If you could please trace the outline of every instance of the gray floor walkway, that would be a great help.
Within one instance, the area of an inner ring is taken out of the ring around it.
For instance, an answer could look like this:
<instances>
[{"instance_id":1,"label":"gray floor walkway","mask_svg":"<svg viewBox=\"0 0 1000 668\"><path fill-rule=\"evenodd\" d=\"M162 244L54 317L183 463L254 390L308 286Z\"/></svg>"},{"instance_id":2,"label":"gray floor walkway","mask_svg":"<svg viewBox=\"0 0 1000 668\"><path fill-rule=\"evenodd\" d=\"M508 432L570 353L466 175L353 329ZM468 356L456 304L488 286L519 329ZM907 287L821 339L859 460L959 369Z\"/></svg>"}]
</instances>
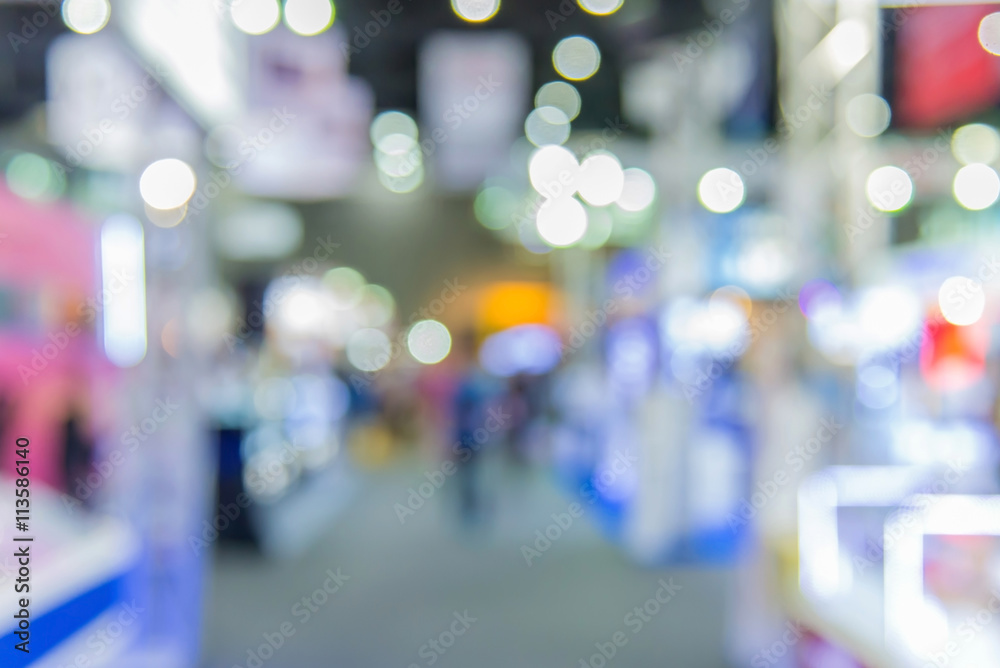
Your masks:
<instances>
[{"instance_id":1,"label":"gray floor walkway","mask_svg":"<svg viewBox=\"0 0 1000 668\"><path fill-rule=\"evenodd\" d=\"M428 666L475 668L635 667L724 668L722 644L726 584L732 580L723 570L651 570L634 567L583 518L577 520L528 568L520 546L534 541L534 532L552 523L551 513L564 513L571 502L539 473L525 478L497 472L490 483L494 497L494 523L488 534L472 537L460 533L454 515L453 479L401 526L393 504L406 502L407 490L423 481L423 469L413 464L366 476L352 502L302 557L280 561L266 560L246 552L222 550L215 560L206 608L204 668L408 668ZM681 586L669 603L651 605L661 578ZM327 595L322 587L335 588L327 570L346 576L336 593ZM280 648L269 652L265 635ZM614 655L603 664L599 649ZM648 606L641 616L635 613L636 606Z\"/></svg>"}]
</instances>

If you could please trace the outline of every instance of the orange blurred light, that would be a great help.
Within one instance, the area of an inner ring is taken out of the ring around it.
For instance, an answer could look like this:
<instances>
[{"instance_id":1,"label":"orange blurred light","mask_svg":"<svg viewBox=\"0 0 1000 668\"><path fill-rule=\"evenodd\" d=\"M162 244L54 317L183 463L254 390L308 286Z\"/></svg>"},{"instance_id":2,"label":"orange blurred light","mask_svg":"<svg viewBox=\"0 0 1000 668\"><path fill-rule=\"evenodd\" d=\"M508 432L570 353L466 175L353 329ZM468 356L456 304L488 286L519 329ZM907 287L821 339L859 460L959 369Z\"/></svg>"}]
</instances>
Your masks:
<instances>
[{"instance_id":1,"label":"orange blurred light","mask_svg":"<svg viewBox=\"0 0 1000 668\"><path fill-rule=\"evenodd\" d=\"M498 331L525 324L551 324L555 318L561 305L558 296L550 286L544 283L524 282L504 282L494 284L484 289L478 306L477 323L480 330L485 333Z\"/></svg>"}]
</instances>

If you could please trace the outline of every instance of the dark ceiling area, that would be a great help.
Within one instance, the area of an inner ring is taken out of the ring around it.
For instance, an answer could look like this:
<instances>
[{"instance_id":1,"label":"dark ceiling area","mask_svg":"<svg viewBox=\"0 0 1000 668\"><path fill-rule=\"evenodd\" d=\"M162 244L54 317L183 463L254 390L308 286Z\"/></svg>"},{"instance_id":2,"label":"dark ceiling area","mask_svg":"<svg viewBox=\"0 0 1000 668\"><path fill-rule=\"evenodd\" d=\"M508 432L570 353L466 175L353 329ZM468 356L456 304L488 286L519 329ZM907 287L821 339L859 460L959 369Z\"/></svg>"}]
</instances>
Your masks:
<instances>
[{"instance_id":1,"label":"dark ceiling area","mask_svg":"<svg viewBox=\"0 0 1000 668\"><path fill-rule=\"evenodd\" d=\"M534 86L557 78L550 59L552 48L564 37L582 33L597 42L605 58L599 74L577 85L589 102L575 125L582 129L601 126L605 118L619 114L620 72L625 59L656 37L684 32L701 26L707 15L700 0L633 0L612 17L596 17L581 10L573 0L504 0L498 14L485 25L468 24L455 15L448 0L399 0L403 8L370 44L351 57L351 71L373 83L378 108L417 109L417 49L424 37L439 30L480 31L514 30L527 39L533 51ZM45 53L49 43L66 29L58 15L43 22L38 13L46 14L41 2L0 3L0 30L9 44L0 49L0 83L5 93L0 99L0 120L14 120L45 99ZM373 20L373 13L385 12L389 0L344 0L337 4L337 22L349 34Z\"/></svg>"},{"instance_id":2,"label":"dark ceiling area","mask_svg":"<svg viewBox=\"0 0 1000 668\"><path fill-rule=\"evenodd\" d=\"M368 45L352 56L351 71L373 83L378 108L418 109L417 54L421 41L432 32L447 30L475 32L513 30L528 40L533 56L533 88L557 78L551 60L552 50L560 40L580 33L595 41L603 53L602 68L593 78L575 84L588 102L574 126L583 129L601 127L605 119L619 114L620 82L622 66L627 58L655 38L684 32L701 26L707 15L700 0L638 0L626 4L622 11L610 17L598 17L582 11L574 0L503 0L498 14L486 24L471 24L458 18L447 0L400 0L403 9ZM387 8L388 0L363 0L338 5L338 22L351 35Z\"/></svg>"},{"instance_id":3,"label":"dark ceiling area","mask_svg":"<svg viewBox=\"0 0 1000 668\"><path fill-rule=\"evenodd\" d=\"M50 3L0 3L0 32L3 36L3 44L0 48L0 90L4 91L0 98L0 121L15 121L38 103L44 102L46 86L45 73L45 55L50 42L67 29L58 13L51 15L51 7L58 7L59 3L54 1ZM45 10L44 6L50 6L49 12Z\"/></svg>"}]
</instances>

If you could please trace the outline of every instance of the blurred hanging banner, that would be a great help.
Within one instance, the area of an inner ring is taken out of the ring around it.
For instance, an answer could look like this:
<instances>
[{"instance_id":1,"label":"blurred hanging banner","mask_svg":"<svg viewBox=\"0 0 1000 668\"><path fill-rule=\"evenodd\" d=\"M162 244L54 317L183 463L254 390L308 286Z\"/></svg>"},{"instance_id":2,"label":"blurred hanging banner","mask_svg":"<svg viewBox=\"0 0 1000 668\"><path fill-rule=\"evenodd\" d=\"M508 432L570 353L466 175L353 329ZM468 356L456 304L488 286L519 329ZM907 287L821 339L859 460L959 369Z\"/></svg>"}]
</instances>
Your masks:
<instances>
[{"instance_id":1,"label":"blurred hanging banner","mask_svg":"<svg viewBox=\"0 0 1000 668\"><path fill-rule=\"evenodd\" d=\"M144 130L151 125L164 97L161 85L164 78L163 70L150 67L144 70L114 34L107 32L97 35L65 35L54 41L47 58L47 128L50 142L61 152L70 169L81 165L109 170L129 170L139 160L148 140Z\"/></svg>"},{"instance_id":2,"label":"blurred hanging banner","mask_svg":"<svg viewBox=\"0 0 1000 668\"><path fill-rule=\"evenodd\" d=\"M348 75L346 59L338 46L347 39L337 26L319 36L300 37L280 26L268 34L255 37L249 44L248 111L237 123L237 132L228 134L236 140L230 143L230 151L236 149L236 182L246 191L257 195L294 199L322 199L345 195L353 189L362 166L369 159L368 128L373 113L374 99L369 85L361 79Z\"/></svg>"},{"instance_id":3,"label":"blurred hanging banner","mask_svg":"<svg viewBox=\"0 0 1000 668\"><path fill-rule=\"evenodd\" d=\"M506 161L512 144L523 132L524 117L530 108L531 61L529 47L523 39L512 33L446 33L430 36L419 52L419 89L422 153L433 165L438 184L446 190L466 190L476 188L497 164Z\"/></svg>"},{"instance_id":4,"label":"blurred hanging banner","mask_svg":"<svg viewBox=\"0 0 1000 668\"><path fill-rule=\"evenodd\" d=\"M367 132L374 106L370 88L363 80L348 76L346 58L338 47L346 39L337 25L320 35L303 37L280 25L268 33L249 38L232 25L226 0L123 0L122 27L135 49L165 79L164 88L208 130L206 147L218 170L212 173L214 183L236 183L243 191L260 196L306 200L331 198L349 193L368 155Z\"/></svg>"}]
</instances>

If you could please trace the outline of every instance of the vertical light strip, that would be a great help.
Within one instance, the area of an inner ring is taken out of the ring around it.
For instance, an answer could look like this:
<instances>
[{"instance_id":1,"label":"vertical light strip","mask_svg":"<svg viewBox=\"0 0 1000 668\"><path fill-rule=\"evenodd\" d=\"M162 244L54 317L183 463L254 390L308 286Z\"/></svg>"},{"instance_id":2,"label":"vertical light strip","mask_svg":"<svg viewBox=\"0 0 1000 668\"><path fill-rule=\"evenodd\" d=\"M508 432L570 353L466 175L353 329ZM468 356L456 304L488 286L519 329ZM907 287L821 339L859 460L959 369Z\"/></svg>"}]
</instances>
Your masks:
<instances>
[{"instance_id":1,"label":"vertical light strip","mask_svg":"<svg viewBox=\"0 0 1000 668\"><path fill-rule=\"evenodd\" d=\"M798 495L799 548L800 552L800 588L806 594L815 598L827 598L837 593L839 585L839 551L837 525L838 494L835 481L829 473L824 472L813 475L801 484Z\"/></svg>"},{"instance_id":2,"label":"vertical light strip","mask_svg":"<svg viewBox=\"0 0 1000 668\"><path fill-rule=\"evenodd\" d=\"M110 360L119 367L130 367L136 365L144 358L147 348L145 271L144 256L144 235L141 223L132 216L116 215L106 220L101 231L101 256L104 311L103 315L105 352Z\"/></svg>"},{"instance_id":3,"label":"vertical light strip","mask_svg":"<svg viewBox=\"0 0 1000 668\"><path fill-rule=\"evenodd\" d=\"M907 655L911 650L910 637L914 629L920 629L920 624L924 619L922 614L924 610L923 587L923 531L914 527L899 536L892 535L887 524L884 539L884 574L885 636L888 649L898 655Z\"/></svg>"}]
</instances>

